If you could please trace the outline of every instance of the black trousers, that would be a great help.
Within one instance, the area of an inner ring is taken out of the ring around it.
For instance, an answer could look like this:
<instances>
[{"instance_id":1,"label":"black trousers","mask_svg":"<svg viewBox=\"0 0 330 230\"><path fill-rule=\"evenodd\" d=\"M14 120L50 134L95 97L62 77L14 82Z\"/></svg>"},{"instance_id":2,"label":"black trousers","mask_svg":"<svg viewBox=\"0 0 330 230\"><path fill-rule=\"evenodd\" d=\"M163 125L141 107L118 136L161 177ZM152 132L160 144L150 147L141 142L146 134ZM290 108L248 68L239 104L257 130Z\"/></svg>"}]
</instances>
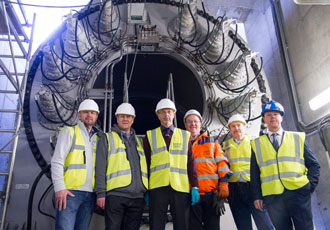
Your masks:
<instances>
[{"instance_id":1,"label":"black trousers","mask_svg":"<svg viewBox=\"0 0 330 230\"><path fill-rule=\"evenodd\" d=\"M252 215L258 230L270 230L274 229L273 225L269 216L266 209L264 207L264 211L257 210L254 205L254 202L250 188L250 183L230 182L229 185L229 195L228 200L235 223L238 230L252 230L252 224L251 215Z\"/></svg>"},{"instance_id":2,"label":"black trousers","mask_svg":"<svg viewBox=\"0 0 330 230\"><path fill-rule=\"evenodd\" d=\"M213 205L213 196L216 196L215 195L212 190L211 192L204 194L206 195L201 195L200 198L199 202L193 206L190 207L189 228L189 230L219 230L220 228L220 215L217 215L214 208L212 207Z\"/></svg>"},{"instance_id":3,"label":"black trousers","mask_svg":"<svg viewBox=\"0 0 330 230\"><path fill-rule=\"evenodd\" d=\"M299 189L295 190L286 190L280 195L275 195L264 198L264 202L267 208L270 217L276 229L285 230L292 230L294 225L294 230L314 230L311 203L311 199L310 184L308 183L307 185Z\"/></svg>"},{"instance_id":4,"label":"black trousers","mask_svg":"<svg viewBox=\"0 0 330 230\"><path fill-rule=\"evenodd\" d=\"M189 224L189 212L190 204L189 193L178 192L174 190L169 186L163 187L149 190L150 198L149 206L150 218L150 230L164 230L167 220L167 213L168 207L170 204L170 209L173 220L173 226L174 230L188 230Z\"/></svg>"},{"instance_id":5,"label":"black trousers","mask_svg":"<svg viewBox=\"0 0 330 230\"><path fill-rule=\"evenodd\" d=\"M141 220L144 208L144 198L137 198L135 199L117 196L110 195L106 197L105 210L105 220L106 230L137 230L140 228Z\"/></svg>"}]
</instances>

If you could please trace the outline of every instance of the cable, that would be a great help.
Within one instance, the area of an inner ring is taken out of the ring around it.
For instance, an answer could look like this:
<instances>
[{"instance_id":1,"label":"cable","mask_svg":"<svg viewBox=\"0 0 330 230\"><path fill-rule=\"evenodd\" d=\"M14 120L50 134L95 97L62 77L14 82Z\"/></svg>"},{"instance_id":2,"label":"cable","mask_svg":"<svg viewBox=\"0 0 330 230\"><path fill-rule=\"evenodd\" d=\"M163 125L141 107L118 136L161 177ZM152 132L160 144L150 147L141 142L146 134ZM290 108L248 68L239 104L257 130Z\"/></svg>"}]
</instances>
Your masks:
<instances>
[{"instance_id":1,"label":"cable","mask_svg":"<svg viewBox=\"0 0 330 230\"><path fill-rule=\"evenodd\" d=\"M44 174L50 172L51 165L49 163L37 176L33 183L29 196L28 202L28 206L27 223L27 230L31 230L32 222L32 214L33 200L35 191L38 184L40 180Z\"/></svg>"},{"instance_id":2,"label":"cable","mask_svg":"<svg viewBox=\"0 0 330 230\"><path fill-rule=\"evenodd\" d=\"M180 39L183 43L191 45L191 43L195 40L197 33L197 26L196 21L191 11L190 4L187 4L187 7L194 24L194 30L195 30L193 38L189 41L185 41L181 36L181 30L182 14L182 8L186 7L184 6L186 5L182 5L180 8L179 6L179 32L178 34Z\"/></svg>"},{"instance_id":3,"label":"cable","mask_svg":"<svg viewBox=\"0 0 330 230\"><path fill-rule=\"evenodd\" d=\"M85 5L78 5L72 6L74 5L68 6L64 6L48 5L42 5L26 3L21 3L10 1L4 0L0 0L0 1L8 3L15 4L23 6L39 7L44 8L79 8L87 6ZM95 5L97 5L96 3Z\"/></svg>"},{"instance_id":4,"label":"cable","mask_svg":"<svg viewBox=\"0 0 330 230\"><path fill-rule=\"evenodd\" d=\"M135 66L136 59L137 53L138 43L136 43L135 52L133 61L130 74L128 81L128 84L127 89L129 88L133 73Z\"/></svg>"},{"instance_id":5,"label":"cable","mask_svg":"<svg viewBox=\"0 0 330 230\"><path fill-rule=\"evenodd\" d=\"M42 57L40 65L41 64L40 72L41 70L42 75L46 80L51 81L58 81L64 78L65 78L70 81L75 81L79 78L77 77L74 79L69 78L68 75L71 71L76 69L76 67L72 67L64 73L61 73L64 75L57 77L59 78L53 79L54 78L49 78L44 71L43 59Z\"/></svg>"},{"instance_id":6,"label":"cable","mask_svg":"<svg viewBox=\"0 0 330 230\"><path fill-rule=\"evenodd\" d=\"M233 40L232 44L227 56L221 61L220 61L223 55L225 44L225 35L226 34L222 33L222 50L217 60L213 61L208 60L208 59L206 56L204 59L204 56L200 54L200 58L207 64L212 65L219 65L223 63L228 59L232 52L235 44L235 41ZM234 36L238 35L237 34L238 28L237 23L235 27L235 32ZM228 31L230 32L232 30ZM229 36L230 33L228 33ZM221 23L223 22L222 20Z\"/></svg>"},{"instance_id":7,"label":"cable","mask_svg":"<svg viewBox=\"0 0 330 230\"><path fill-rule=\"evenodd\" d=\"M56 112L62 123L63 123L67 126L74 126L72 125L67 123L67 121L69 121L73 116L73 115L75 112L76 105L77 101L75 101L75 103L73 107L71 115L65 120L64 120L59 111L57 107L56 100L55 102L55 97L52 93L52 97Z\"/></svg>"},{"instance_id":8,"label":"cable","mask_svg":"<svg viewBox=\"0 0 330 230\"><path fill-rule=\"evenodd\" d=\"M54 85L50 84L44 84L44 86L46 86L52 93L53 95L55 90L56 94L58 94L65 103L71 105L71 108L72 106L69 101L66 100L56 88ZM60 101L62 100L58 100L59 102L65 109L69 110L73 109L68 107L67 107ZM53 90L54 88L54 92Z\"/></svg>"},{"instance_id":9,"label":"cable","mask_svg":"<svg viewBox=\"0 0 330 230\"><path fill-rule=\"evenodd\" d=\"M52 215L45 212L41 210L41 203L45 198L51 190L53 188L53 184L51 183L47 188L43 194L42 195L38 203L38 211L42 214L51 218L55 220L55 217Z\"/></svg>"}]
</instances>

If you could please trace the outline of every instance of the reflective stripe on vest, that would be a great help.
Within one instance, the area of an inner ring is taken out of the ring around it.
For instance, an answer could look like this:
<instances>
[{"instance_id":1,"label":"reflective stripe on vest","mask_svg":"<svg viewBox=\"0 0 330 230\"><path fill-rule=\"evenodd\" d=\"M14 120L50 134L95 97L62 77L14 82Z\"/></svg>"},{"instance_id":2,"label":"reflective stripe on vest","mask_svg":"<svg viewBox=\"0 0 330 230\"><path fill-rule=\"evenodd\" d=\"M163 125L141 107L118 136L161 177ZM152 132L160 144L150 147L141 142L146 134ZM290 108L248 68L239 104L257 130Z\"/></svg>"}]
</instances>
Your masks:
<instances>
[{"instance_id":1,"label":"reflective stripe on vest","mask_svg":"<svg viewBox=\"0 0 330 230\"><path fill-rule=\"evenodd\" d=\"M235 182L239 181L240 177L249 182L250 180L250 171L251 149L250 138L249 136L245 136L243 140L241 141L239 145L235 142L233 138L232 138L228 140L223 143L223 149L228 159L230 165L230 169L233 173L231 177L229 178L229 182Z\"/></svg>"},{"instance_id":2,"label":"reflective stripe on vest","mask_svg":"<svg viewBox=\"0 0 330 230\"><path fill-rule=\"evenodd\" d=\"M260 176L262 192L263 196L283 193L284 187L289 190L296 190L306 185L309 181L307 177L307 170L305 166L304 158L303 154L304 150L305 133L291 132L284 132L284 136L280 147L277 153L266 134L252 141L252 147L256 155L256 159L260 169Z\"/></svg>"},{"instance_id":3,"label":"reflective stripe on vest","mask_svg":"<svg viewBox=\"0 0 330 230\"><path fill-rule=\"evenodd\" d=\"M192 145L192 151L194 155L195 160L197 169L199 192L202 196L209 192L213 191L215 194L218 190L218 186L220 180L225 178L224 177L229 171L227 163L228 162L222 151L220 146L217 140L211 137L207 136L205 132L202 132L194 141Z\"/></svg>"},{"instance_id":4,"label":"reflective stripe on vest","mask_svg":"<svg viewBox=\"0 0 330 230\"><path fill-rule=\"evenodd\" d=\"M130 165L129 161L127 159L126 149L125 145L119 136L116 132L111 132L106 134L108 141L107 171L106 175L107 185L107 191L113 190L113 189L127 186L131 183L132 177ZM146 160L144 152L143 147L139 139L135 135L137 143L137 150L139 154L141 174L141 179L143 183L146 188L148 187L148 182L147 167Z\"/></svg>"},{"instance_id":5,"label":"reflective stripe on vest","mask_svg":"<svg viewBox=\"0 0 330 230\"><path fill-rule=\"evenodd\" d=\"M152 130L147 131L147 137L150 144L151 152L150 176L149 183L149 189L153 189L170 185L176 191L189 193L189 183L187 169L187 165L188 159L187 155L188 151L188 146L190 134L189 132L176 128L174 130L168 152L167 150L165 141L161 132L160 126L159 128Z\"/></svg>"}]
</instances>

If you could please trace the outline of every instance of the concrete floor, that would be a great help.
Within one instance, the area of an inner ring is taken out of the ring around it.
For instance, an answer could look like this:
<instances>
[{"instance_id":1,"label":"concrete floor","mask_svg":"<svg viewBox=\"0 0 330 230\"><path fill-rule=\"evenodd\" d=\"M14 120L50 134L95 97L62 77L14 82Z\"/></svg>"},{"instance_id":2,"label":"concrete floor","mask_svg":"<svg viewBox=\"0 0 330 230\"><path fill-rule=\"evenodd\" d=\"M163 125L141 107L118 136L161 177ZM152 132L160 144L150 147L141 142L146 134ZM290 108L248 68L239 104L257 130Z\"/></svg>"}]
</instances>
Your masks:
<instances>
[{"instance_id":1,"label":"concrete floor","mask_svg":"<svg viewBox=\"0 0 330 230\"><path fill-rule=\"evenodd\" d=\"M230 209L228 204L225 204L226 210L226 212L224 216L221 216L220 221L220 229L233 230L237 229L236 228ZM103 229L102 227L104 220L103 216L96 214L94 214L91 225L91 230L98 230ZM171 230L173 229L173 225L172 222L169 222L166 226L166 230ZM149 226L148 225L144 225L140 227L140 230L148 230L149 228ZM253 229L257 229L254 224L253 222Z\"/></svg>"},{"instance_id":2,"label":"concrete floor","mask_svg":"<svg viewBox=\"0 0 330 230\"><path fill-rule=\"evenodd\" d=\"M315 230L322 230L326 229L324 222L324 221L318 207L316 207L317 203L317 197L315 193L313 193L312 198L312 204L313 214L314 224ZM220 221L220 229L231 230L235 230L237 229L232 216L229 205L225 204L226 211L224 216L221 216ZM94 214L91 224L91 226L90 230L97 230L104 229L104 217L100 215L96 214ZM166 226L165 230L172 230L173 226L172 222L168 222ZM139 230L148 230L150 226L146 225L142 225ZM253 226L253 230L257 229L254 223L253 219L252 218Z\"/></svg>"}]
</instances>

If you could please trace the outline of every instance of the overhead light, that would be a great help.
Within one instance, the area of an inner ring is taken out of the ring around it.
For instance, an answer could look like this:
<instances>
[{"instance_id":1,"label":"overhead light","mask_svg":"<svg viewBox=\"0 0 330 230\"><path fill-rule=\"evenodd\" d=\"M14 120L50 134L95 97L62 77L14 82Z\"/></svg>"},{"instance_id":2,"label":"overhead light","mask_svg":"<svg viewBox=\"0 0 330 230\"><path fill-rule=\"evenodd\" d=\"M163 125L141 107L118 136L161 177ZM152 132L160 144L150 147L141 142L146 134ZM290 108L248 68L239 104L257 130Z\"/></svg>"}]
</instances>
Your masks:
<instances>
[{"instance_id":1,"label":"overhead light","mask_svg":"<svg viewBox=\"0 0 330 230\"><path fill-rule=\"evenodd\" d=\"M328 5L330 4L330 0L294 0L295 3L299 5Z\"/></svg>"},{"instance_id":2,"label":"overhead light","mask_svg":"<svg viewBox=\"0 0 330 230\"><path fill-rule=\"evenodd\" d=\"M326 104L330 102L330 86L329 88L319 94L309 101L309 105L312 110L316 110L320 108Z\"/></svg>"}]
</instances>

